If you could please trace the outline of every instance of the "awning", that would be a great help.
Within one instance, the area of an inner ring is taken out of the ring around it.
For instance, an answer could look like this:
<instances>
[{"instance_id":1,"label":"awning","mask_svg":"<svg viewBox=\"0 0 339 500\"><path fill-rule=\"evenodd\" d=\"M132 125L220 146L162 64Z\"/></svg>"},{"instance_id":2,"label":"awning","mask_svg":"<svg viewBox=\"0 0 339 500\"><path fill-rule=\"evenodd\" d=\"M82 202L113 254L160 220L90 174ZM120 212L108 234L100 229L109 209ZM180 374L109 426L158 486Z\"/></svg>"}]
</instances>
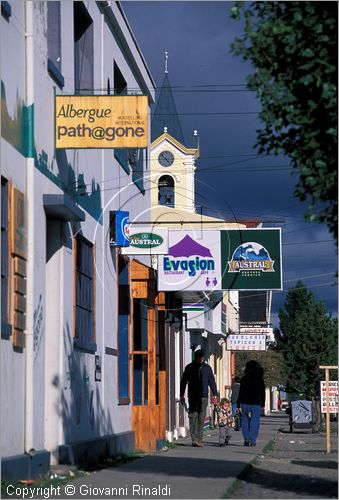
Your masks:
<instances>
[{"instance_id":1,"label":"awning","mask_svg":"<svg viewBox=\"0 0 339 500\"><path fill-rule=\"evenodd\" d=\"M84 211L80 209L72 199L66 194L43 194L43 204L46 215L49 219L53 219L67 221L85 221L86 216Z\"/></svg>"}]
</instances>

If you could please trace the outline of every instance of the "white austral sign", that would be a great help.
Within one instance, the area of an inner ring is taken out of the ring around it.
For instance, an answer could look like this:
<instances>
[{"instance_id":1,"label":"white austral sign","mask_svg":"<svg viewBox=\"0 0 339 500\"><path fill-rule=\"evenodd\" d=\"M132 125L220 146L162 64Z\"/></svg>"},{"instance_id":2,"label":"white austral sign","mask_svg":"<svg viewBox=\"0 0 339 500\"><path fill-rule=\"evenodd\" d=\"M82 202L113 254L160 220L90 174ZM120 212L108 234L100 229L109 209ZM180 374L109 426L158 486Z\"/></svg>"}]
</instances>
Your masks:
<instances>
[{"instance_id":1,"label":"white austral sign","mask_svg":"<svg viewBox=\"0 0 339 500\"><path fill-rule=\"evenodd\" d=\"M275 338L274 337L273 328L271 327L252 327L240 326L239 331L240 329L240 333L247 334L259 334L266 335L268 341L273 342L274 342Z\"/></svg>"},{"instance_id":2,"label":"white austral sign","mask_svg":"<svg viewBox=\"0 0 339 500\"><path fill-rule=\"evenodd\" d=\"M329 381L329 412L332 413L338 413L338 381ZM325 380L320 382L321 386L321 411L322 413L326 413L326 384Z\"/></svg>"},{"instance_id":3,"label":"white austral sign","mask_svg":"<svg viewBox=\"0 0 339 500\"><path fill-rule=\"evenodd\" d=\"M220 231L212 230L191 231L181 230L169 230L169 247L167 255L162 255L158 257L158 290L163 291L213 291L221 289L221 266L220 243Z\"/></svg>"},{"instance_id":4,"label":"white austral sign","mask_svg":"<svg viewBox=\"0 0 339 500\"><path fill-rule=\"evenodd\" d=\"M266 335L256 334L231 334L227 336L226 343L226 350L242 350L255 351L253 350L260 351L266 351Z\"/></svg>"},{"instance_id":5,"label":"white austral sign","mask_svg":"<svg viewBox=\"0 0 339 500\"><path fill-rule=\"evenodd\" d=\"M129 226L128 230L129 246L122 248L122 254L127 255L152 255L167 254L168 250L168 228L147 227Z\"/></svg>"}]
</instances>

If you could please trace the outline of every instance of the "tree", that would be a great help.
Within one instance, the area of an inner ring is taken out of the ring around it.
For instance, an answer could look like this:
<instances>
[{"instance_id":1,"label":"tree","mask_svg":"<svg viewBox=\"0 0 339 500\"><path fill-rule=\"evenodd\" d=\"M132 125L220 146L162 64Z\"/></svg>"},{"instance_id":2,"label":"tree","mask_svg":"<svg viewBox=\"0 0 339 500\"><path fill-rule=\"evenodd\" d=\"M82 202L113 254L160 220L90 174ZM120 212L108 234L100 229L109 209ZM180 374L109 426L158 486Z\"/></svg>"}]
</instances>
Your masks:
<instances>
[{"instance_id":1,"label":"tree","mask_svg":"<svg viewBox=\"0 0 339 500\"><path fill-rule=\"evenodd\" d=\"M264 372L264 378L266 386L273 387L271 386L285 385L286 381L286 377L283 356L281 352L273 350L261 351L239 351L235 352L235 372L237 376L241 377L244 373L246 362L252 359L258 361L263 368Z\"/></svg>"},{"instance_id":2,"label":"tree","mask_svg":"<svg viewBox=\"0 0 339 500\"><path fill-rule=\"evenodd\" d=\"M257 142L255 146L260 154L285 154L290 158L291 164L298 179L294 194L302 201L310 201L311 205L305 215L306 219L326 223L331 233L338 239L337 170L337 2L289 1L269 2L236 2L231 11L232 18L239 19L243 13L245 20L245 32L243 36L236 38L231 47L232 53L252 62L256 71L247 78L248 88L255 92L262 105L262 110L259 116L264 125L262 129L257 131Z\"/></svg>"},{"instance_id":3,"label":"tree","mask_svg":"<svg viewBox=\"0 0 339 500\"><path fill-rule=\"evenodd\" d=\"M282 350L285 360L287 380L290 386L309 397L313 397L319 394L320 382L324 376L323 370L319 370L319 365L336 365L338 345L337 336L337 320L332 318L324 304L316 300L311 292L299 281L296 286L288 290L284 308L279 311Z\"/></svg>"}]
</instances>

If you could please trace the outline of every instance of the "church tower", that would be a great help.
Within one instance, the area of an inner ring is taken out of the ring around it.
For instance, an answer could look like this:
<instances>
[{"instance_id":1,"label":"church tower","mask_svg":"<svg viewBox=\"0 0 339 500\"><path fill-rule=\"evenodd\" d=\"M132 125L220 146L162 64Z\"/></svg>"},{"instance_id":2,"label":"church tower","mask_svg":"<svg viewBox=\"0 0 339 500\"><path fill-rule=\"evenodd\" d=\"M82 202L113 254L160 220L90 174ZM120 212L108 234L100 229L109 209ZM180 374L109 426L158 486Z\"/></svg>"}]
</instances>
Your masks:
<instances>
[{"instance_id":1,"label":"church tower","mask_svg":"<svg viewBox=\"0 0 339 500\"><path fill-rule=\"evenodd\" d=\"M150 171L151 175L151 202L152 208L164 206L169 209L178 209L195 213L195 191L194 186L195 162L199 155L198 139L196 130L191 142L186 142L183 134L168 76L167 61L167 53L165 53L165 73L156 108L151 125Z\"/></svg>"}]
</instances>

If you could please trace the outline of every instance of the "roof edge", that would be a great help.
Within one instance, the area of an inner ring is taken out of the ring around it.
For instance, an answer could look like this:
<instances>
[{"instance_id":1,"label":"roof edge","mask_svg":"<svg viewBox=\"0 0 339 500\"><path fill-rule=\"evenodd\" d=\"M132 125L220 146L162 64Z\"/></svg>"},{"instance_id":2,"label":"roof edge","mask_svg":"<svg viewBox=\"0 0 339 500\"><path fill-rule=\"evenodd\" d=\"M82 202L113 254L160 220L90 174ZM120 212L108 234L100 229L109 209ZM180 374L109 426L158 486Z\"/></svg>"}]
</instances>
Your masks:
<instances>
[{"instance_id":1,"label":"roof edge","mask_svg":"<svg viewBox=\"0 0 339 500\"><path fill-rule=\"evenodd\" d=\"M200 149L199 147L195 148L189 148L184 145L181 143L176 139L166 132L164 132L164 133L152 142L151 141L150 147L152 148L156 146L163 140L167 140L172 143L172 144L185 152L185 153L190 154L196 155L196 158L199 158L200 154Z\"/></svg>"}]
</instances>

